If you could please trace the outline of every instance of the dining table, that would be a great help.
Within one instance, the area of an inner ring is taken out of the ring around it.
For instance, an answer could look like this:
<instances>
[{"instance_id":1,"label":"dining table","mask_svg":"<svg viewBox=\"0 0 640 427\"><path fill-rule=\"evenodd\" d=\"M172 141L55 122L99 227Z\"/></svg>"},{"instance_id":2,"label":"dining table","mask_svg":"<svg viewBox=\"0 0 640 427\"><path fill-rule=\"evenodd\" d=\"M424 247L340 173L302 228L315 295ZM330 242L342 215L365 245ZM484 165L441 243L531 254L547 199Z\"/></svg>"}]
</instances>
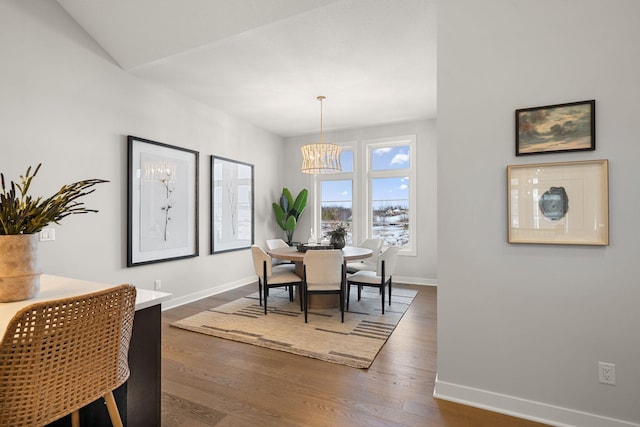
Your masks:
<instances>
[{"instance_id":1,"label":"dining table","mask_svg":"<svg viewBox=\"0 0 640 427\"><path fill-rule=\"evenodd\" d=\"M303 260L306 252L301 251L296 247L284 247L271 249L267 252L271 257L275 259L293 262L295 265L295 273L302 278L304 274ZM345 269L344 267L345 281L346 279L346 266L347 262L369 258L373 255L372 249L350 246L346 246L341 249L343 255ZM339 306L339 297L336 295L330 295L315 294L309 296L309 308L334 308ZM326 250L324 249L315 249L305 246L306 250ZM299 298L298 294L295 298Z\"/></svg>"}]
</instances>

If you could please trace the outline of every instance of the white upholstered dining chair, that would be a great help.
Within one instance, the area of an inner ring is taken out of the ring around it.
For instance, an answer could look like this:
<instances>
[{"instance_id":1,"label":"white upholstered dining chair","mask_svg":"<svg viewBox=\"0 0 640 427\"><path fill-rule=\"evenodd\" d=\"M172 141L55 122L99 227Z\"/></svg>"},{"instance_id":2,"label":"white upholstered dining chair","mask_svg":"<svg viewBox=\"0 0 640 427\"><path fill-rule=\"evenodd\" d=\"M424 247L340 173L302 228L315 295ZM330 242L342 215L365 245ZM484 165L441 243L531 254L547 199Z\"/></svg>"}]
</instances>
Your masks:
<instances>
[{"instance_id":1,"label":"white upholstered dining chair","mask_svg":"<svg viewBox=\"0 0 640 427\"><path fill-rule=\"evenodd\" d=\"M290 246L283 240L281 239L267 239L265 242L268 251L275 249L282 248L286 248ZM289 261L272 258L272 266L280 266L280 268L284 268L289 269L293 271L295 268L294 263Z\"/></svg>"},{"instance_id":2,"label":"white upholstered dining chair","mask_svg":"<svg viewBox=\"0 0 640 427\"><path fill-rule=\"evenodd\" d=\"M265 242L268 249L269 250L275 249L278 248L289 247L289 246L284 240L280 239L267 239Z\"/></svg>"},{"instance_id":3,"label":"white upholstered dining chair","mask_svg":"<svg viewBox=\"0 0 640 427\"><path fill-rule=\"evenodd\" d=\"M309 295L314 294L335 294L339 295L340 300L341 320L344 323L344 301L345 283L344 260L342 250L308 250L305 254L303 261L304 275L303 279L305 323L307 323L309 302Z\"/></svg>"},{"instance_id":4,"label":"white upholstered dining chair","mask_svg":"<svg viewBox=\"0 0 640 427\"><path fill-rule=\"evenodd\" d=\"M368 238L361 243L358 247L369 249L373 252L371 257L365 259L352 261L347 263L346 268L347 273L355 273L355 272L368 270L369 271L376 271L376 258L380 253L382 246L382 240L377 238Z\"/></svg>"},{"instance_id":5,"label":"white upholstered dining chair","mask_svg":"<svg viewBox=\"0 0 640 427\"><path fill-rule=\"evenodd\" d=\"M391 305L392 277L396 268L398 253L400 248L397 246L390 246L375 258L376 262L376 267L375 271L362 270L348 276L346 293L347 303L347 311L349 306L350 290L350 285L357 285L357 290L358 300L361 300L361 291L363 286L376 287L380 290L382 305L382 314L384 314L385 306L385 286L388 286L388 291L389 295L388 300L389 305Z\"/></svg>"},{"instance_id":6,"label":"white upholstered dining chair","mask_svg":"<svg viewBox=\"0 0 640 427\"><path fill-rule=\"evenodd\" d=\"M293 288L297 286L301 295L302 279L290 269L281 269L272 265L272 259L263 249L256 245L251 245L252 255L255 272L258 277L259 297L260 305L263 305L263 294L264 296L264 314L267 315L267 309L268 289L278 287L288 287L290 301L294 301ZM303 306L302 296L300 299L300 307L302 312Z\"/></svg>"}]
</instances>

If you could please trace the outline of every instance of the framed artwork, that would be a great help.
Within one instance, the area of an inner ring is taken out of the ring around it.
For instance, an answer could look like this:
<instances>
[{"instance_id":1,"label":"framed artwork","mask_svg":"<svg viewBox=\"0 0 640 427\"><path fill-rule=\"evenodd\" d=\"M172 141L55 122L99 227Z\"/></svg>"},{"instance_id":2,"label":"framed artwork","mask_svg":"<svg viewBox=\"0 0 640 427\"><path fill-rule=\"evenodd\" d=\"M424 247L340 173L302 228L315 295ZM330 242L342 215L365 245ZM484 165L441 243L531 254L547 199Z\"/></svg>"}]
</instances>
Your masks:
<instances>
[{"instance_id":1,"label":"framed artwork","mask_svg":"<svg viewBox=\"0 0 640 427\"><path fill-rule=\"evenodd\" d=\"M516 165L507 167L508 194L508 243L570 244L579 245L609 245L608 193L608 160L593 160L572 162Z\"/></svg>"},{"instance_id":2,"label":"framed artwork","mask_svg":"<svg viewBox=\"0 0 640 427\"><path fill-rule=\"evenodd\" d=\"M199 153L195 151L128 135L128 230L127 267L198 256L199 252L198 239L198 175Z\"/></svg>"},{"instance_id":3,"label":"framed artwork","mask_svg":"<svg viewBox=\"0 0 640 427\"><path fill-rule=\"evenodd\" d=\"M531 108L519 109L515 111L516 123L516 156L535 154L595 150L595 100L585 101Z\"/></svg>"},{"instance_id":4,"label":"framed artwork","mask_svg":"<svg viewBox=\"0 0 640 427\"><path fill-rule=\"evenodd\" d=\"M254 165L216 156L211 156L211 204L210 208L211 220L211 254L250 248L254 241Z\"/></svg>"}]
</instances>

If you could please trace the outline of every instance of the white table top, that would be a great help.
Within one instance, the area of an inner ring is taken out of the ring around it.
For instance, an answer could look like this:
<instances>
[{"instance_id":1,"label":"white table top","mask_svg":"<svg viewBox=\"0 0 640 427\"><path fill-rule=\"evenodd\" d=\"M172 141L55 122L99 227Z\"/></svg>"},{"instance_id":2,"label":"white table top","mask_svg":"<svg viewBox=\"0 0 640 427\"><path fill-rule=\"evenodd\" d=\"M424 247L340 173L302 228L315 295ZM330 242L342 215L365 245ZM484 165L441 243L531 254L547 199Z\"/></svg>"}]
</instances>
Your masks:
<instances>
[{"instance_id":1,"label":"white table top","mask_svg":"<svg viewBox=\"0 0 640 427\"><path fill-rule=\"evenodd\" d=\"M94 282L43 274L40 281L40 291L34 298L26 300L6 303L0 303L0 336L4 335L7 325L17 311L24 307L38 302L62 298L89 293L112 287L118 285ZM137 288L136 303L136 311L159 304L170 299L171 294L167 293Z\"/></svg>"}]
</instances>

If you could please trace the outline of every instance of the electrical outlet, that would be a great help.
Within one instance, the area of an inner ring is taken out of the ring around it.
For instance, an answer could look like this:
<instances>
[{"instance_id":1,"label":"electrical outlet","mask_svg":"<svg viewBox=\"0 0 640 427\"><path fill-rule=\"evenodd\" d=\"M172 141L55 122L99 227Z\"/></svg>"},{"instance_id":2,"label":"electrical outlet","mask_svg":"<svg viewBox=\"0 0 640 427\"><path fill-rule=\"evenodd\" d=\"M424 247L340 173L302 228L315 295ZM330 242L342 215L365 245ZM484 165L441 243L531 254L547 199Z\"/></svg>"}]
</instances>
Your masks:
<instances>
[{"instance_id":1,"label":"electrical outlet","mask_svg":"<svg viewBox=\"0 0 640 427\"><path fill-rule=\"evenodd\" d=\"M154 289L156 290L160 290L161 288L161 281L160 279L156 279L155 281L154 279Z\"/></svg>"},{"instance_id":2,"label":"electrical outlet","mask_svg":"<svg viewBox=\"0 0 640 427\"><path fill-rule=\"evenodd\" d=\"M39 233L39 241L54 241L55 239L55 228L43 228Z\"/></svg>"},{"instance_id":3,"label":"electrical outlet","mask_svg":"<svg viewBox=\"0 0 640 427\"><path fill-rule=\"evenodd\" d=\"M599 378L599 382L605 384L614 385L616 384L615 369L615 364L603 362L599 362L598 366Z\"/></svg>"}]
</instances>

